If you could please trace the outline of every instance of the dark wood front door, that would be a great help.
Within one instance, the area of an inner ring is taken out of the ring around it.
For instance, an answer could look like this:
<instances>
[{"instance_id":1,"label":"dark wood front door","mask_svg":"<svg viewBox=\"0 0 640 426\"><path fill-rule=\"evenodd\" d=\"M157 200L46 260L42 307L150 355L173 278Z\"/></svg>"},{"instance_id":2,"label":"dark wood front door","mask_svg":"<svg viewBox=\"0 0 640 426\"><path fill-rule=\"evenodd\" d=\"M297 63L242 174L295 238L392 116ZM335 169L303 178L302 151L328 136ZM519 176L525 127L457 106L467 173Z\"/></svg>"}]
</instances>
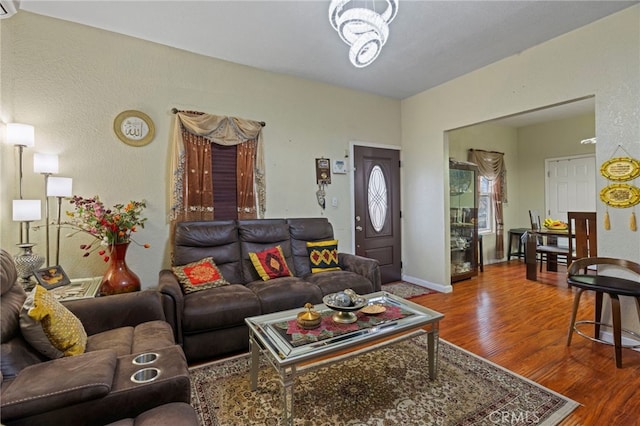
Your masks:
<instances>
[{"instance_id":1,"label":"dark wood front door","mask_svg":"<svg viewBox=\"0 0 640 426\"><path fill-rule=\"evenodd\" d=\"M378 260L380 264L383 283L397 281L401 279L400 169L399 150L377 148L362 146L354 146L354 193L355 215L354 221L356 254Z\"/></svg>"}]
</instances>

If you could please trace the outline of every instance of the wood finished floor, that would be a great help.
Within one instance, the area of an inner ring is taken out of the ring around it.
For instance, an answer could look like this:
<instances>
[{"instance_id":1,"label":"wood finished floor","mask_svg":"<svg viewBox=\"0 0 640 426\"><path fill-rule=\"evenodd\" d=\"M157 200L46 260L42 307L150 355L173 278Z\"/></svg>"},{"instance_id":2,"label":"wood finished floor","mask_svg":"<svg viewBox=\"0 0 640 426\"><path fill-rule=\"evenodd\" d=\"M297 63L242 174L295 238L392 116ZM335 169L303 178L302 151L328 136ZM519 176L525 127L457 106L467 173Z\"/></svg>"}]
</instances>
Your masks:
<instances>
[{"instance_id":1,"label":"wood finished floor","mask_svg":"<svg viewBox=\"0 0 640 426\"><path fill-rule=\"evenodd\" d=\"M453 292L448 294L438 293L416 297L411 300L445 314L440 326L440 337L572 399L581 404L561 425L640 425L640 352L624 348L622 353L623 369L616 369L611 346L592 342L575 334L571 346L565 346L574 291L566 287L565 276L566 268L561 266L558 273L541 272L536 282L526 280L524 263L517 259L498 264L486 265L478 277L455 283ZM586 293L582 297L579 318L593 318L593 296Z\"/></svg>"}]
</instances>

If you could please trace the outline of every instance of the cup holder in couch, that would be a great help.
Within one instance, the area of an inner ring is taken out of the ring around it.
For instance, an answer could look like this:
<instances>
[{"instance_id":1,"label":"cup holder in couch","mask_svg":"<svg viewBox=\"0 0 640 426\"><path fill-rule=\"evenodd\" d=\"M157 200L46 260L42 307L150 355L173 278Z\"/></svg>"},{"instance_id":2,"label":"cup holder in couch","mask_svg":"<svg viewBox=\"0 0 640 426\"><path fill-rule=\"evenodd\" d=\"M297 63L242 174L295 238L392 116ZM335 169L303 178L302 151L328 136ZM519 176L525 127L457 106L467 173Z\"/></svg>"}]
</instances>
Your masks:
<instances>
[{"instance_id":1,"label":"cup holder in couch","mask_svg":"<svg viewBox=\"0 0 640 426\"><path fill-rule=\"evenodd\" d=\"M143 365L150 364L156 361L159 356L157 353L149 352L151 353L144 353L137 356L132 360L132 363L136 365Z\"/></svg>"},{"instance_id":2,"label":"cup holder in couch","mask_svg":"<svg viewBox=\"0 0 640 426\"><path fill-rule=\"evenodd\" d=\"M131 381L135 383L148 383L154 380L159 376L160 372L159 368L145 368L135 372L131 377Z\"/></svg>"}]
</instances>

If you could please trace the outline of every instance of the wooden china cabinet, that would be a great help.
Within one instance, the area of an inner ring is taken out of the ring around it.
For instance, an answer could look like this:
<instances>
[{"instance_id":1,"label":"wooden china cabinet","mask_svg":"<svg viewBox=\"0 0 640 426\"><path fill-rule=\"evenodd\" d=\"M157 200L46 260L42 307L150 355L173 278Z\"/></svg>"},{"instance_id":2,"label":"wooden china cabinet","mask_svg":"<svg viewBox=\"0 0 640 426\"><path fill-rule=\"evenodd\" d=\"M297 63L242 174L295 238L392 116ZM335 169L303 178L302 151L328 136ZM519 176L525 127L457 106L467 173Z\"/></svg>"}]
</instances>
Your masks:
<instances>
[{"instance_id":1,"label":"wooden china cabinet","mask_svg":"<svg viewBox=\"0 0 640 426\"><path fill-rule=\"evenodd\" d=\"M474 163L462 162L451 159L449 164L450 210L451 283L470 278L478 274L478 168Z\"/></svg>"}]
</instances>

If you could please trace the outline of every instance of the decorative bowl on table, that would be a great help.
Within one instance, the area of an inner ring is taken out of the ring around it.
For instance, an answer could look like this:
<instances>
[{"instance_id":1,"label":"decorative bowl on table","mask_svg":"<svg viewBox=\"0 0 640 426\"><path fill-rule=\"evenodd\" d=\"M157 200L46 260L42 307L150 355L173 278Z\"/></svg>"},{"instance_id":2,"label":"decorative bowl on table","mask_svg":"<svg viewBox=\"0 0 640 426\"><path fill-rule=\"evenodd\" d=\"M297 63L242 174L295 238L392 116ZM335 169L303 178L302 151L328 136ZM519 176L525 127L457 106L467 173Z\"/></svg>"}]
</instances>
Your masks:
<instances>
[{"instance_id":1,"label":"decorative bowl on table","mask_svg":"<svg viewBox=\"0 0 640 426\"><path fill-rule=\"evenodd\" d=\"M352 323L357 321L357 317L354 313L367 305L367 299L356 294L352 290L348 289L347 290L327 295L323 298L323 303L328 307L336 312L332 317L334 322L347 324Z\"/></svg>"},{"instance_id":2,"label":"decorative bowl on table","mask_svg":"<svg viewBox=\"0 0 640 426\"><path fill-rule=\"evenodd\" d=\"M545 228L549 229L550 230L567 230L568 228L568 224L562 221L556 220L550 219L552 218L548 218L546 219L545 219L543 224Z\"/></svg>"},{"instance_id":3,"label":"decorative bowl on table","mask_svg":"<svg viewBox=\"0 0 640 426\"><path fill-rule=\"evenodd\" d=\"M314 306L310 303L306 303L304 307L305 307L306 311L298 313L296 318L297 324L301 327L305 329L313 329L318 327L321 323L322 319L321 314L314 310L313 309Z\"/></svg>"}]
</instances>

